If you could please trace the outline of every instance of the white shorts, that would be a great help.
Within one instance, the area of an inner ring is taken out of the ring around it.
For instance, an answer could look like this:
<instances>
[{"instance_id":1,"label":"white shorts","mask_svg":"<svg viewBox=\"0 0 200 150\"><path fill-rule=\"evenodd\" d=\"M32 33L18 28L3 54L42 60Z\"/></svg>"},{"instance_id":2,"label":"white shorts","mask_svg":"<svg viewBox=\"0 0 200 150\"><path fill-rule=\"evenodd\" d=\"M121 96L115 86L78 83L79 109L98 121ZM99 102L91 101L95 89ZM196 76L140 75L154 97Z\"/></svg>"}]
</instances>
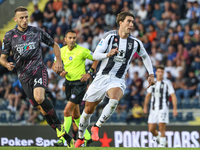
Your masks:
<instances>
[{"instance_id":1,"label":"white shorts","mask_svg":"<svg viewBox=\"0 0 200 150\"><path fill-rule=\"evenodd\" d=\"M83 98L84 101L93 102L101 100L104 98L108 90L112 88L118 87L122 89L123 92L123 94L126 87L125 83L125 79L118 78L113 75L97 75L96 77L91 84L88 89Z\"/></svg>"},{"instance_id":2,"label":"white shorts","mask_svg":"<svg viewBox=\"0 0 200 150\"><path fill-rule=\"evenodd\" d=\"M148 123L156 124L159 123L167 123L165 124L169 123L169 112L168 108L165 108L161 110L154 110L150 109L150 111L148 119Z\"/></svg>"}]
</instances>

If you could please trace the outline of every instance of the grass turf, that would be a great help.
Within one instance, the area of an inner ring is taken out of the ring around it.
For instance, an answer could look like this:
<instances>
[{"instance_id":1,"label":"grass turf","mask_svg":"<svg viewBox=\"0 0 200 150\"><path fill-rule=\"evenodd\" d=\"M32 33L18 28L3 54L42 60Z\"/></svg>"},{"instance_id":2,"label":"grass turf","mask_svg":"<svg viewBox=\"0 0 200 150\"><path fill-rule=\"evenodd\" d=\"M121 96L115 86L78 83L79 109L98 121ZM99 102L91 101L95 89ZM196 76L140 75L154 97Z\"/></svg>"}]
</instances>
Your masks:
<instances>
[{"instance_id":1,"label":"grass turf","mask_svg":"<svg viewBox=\"0 0 200 150\"><path fill-rule=\"evenodd\" d=\"M80 147L82 148L78 148L78 150L139 150L137 149L142 150L154 150L152 149L159 150L199 150L199 148L136 148L138 147L132 148L134 147L129 148L125 148L121 147L117 148L113 147ZM13 147L9 146L11 147L0 147L0 150L65 150L69 148L65 147ZM77 148L71 148L68 150L77 150Z\"/></svg>"}]
</instances>

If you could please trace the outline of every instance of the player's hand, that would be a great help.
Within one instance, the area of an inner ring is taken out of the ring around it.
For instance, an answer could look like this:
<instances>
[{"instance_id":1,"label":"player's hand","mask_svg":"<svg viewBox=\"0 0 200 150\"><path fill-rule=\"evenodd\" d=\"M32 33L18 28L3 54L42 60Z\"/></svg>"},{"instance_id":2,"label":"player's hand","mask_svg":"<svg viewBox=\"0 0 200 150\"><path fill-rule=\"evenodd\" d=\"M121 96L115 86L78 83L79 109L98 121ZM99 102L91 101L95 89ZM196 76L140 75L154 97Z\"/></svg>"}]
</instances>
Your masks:
<instances>
[{"instance_id":1,"label":"player's hand","mask_svg":"<svg viewBox=\"0 0 200 150\"><path fill-rule=\"evenodd\" d=\"M116 49L111 49L109 53L108 52L107 57L110 57L116 54L116 53L120 53L118 51L118 47L114 48Z\"/></svg>"},{"instance_id":2,"label":"player's hand","mask_svg":"<svg viewBox=\"0 0 200 150\"><path fill-rule=\"evenodd\" d=\"M144 114L147 114L148 113L147 108L148 107L144 107L143 110Z\"/></svg>"},{"instance_id":3,"label":"player's hand","mask_svg":"<svg viewBox=\"0 0 200 150\"><path fill-rule=\"evenodd\" d=\"M90 78L90 74L88 72L87 74L83 74L80 76L82 76L80 80L82 81L80 82L85 82L86 81Z\"/></svg>"},{"instance_id":4,"label":"player's hand","mask_svg":"<svg viewBox=\"0 0 200 150\"><path fill-rule=\"evenodd\" d=\"M63 67L62 61L59 61L57 60L54 65L55 72L58 74L59 74L64 70Z\"/></svg>"},{"instance_id":5,"label":"player's hand","mask_svg":"<svg viewBox=\"0 0 200 150\"><path fill-rule=\"evenodd\" d=\"M151 86L155 84L154 75L152 74L150 74L148 78L149 86L145 89L147 89Z\"/></svg>"},{"instance_id":6,"label":"player's hand","mask_svg":"<svg viewBox=\"0 0 200 150\"><path fill-rule=\"evenodd\" d=\"M12 71L14 68L15 67L13 62L9 62L6 64L6 68L10 71Z\"/></svg>"},{"instance_id":7,"label":"player's hand","mask_svg":"<svg viewBox=\"0 0 200 150\"><path fill-rule=\"evenodd\" d=\"M63 70L60 74L60 76L65 77L65 75L69 72L67 72Z\"/></svg>"},{"instance_id":8,"label":"player's hand","mask_svg":"<svg viewBox=\"0 0 200 150\"><path fill-rule=\"evenodd\" d=\"M178 115L177 110L178 109L173 109L173 115L174 117Z\"/></svg>"}]
</instances>

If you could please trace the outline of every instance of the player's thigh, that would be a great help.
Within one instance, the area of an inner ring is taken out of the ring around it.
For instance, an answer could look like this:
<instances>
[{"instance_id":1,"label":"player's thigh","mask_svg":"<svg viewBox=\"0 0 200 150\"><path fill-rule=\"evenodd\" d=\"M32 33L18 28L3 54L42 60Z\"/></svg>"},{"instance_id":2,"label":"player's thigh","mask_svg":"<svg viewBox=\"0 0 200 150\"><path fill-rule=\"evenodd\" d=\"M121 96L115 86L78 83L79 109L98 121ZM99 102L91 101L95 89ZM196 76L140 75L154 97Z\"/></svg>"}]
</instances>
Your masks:
<instances>
[{"instance_id":1,"label":"player's thigh","mask_svg":"<svg viewBox=\"0 0 200 150\"><path fill-rule=\"evenodd\" d=\"M70 101L68 101L64 109L64 115L67 116L71 116L76 106L77 105L79 104L76 104Z\"/></svg>"},{"instance_id":2,"label":"player's thigh","mask_svg":"<svg viewBox=\"0 0 200 150\"><path fill-rule=\"evenodd\" d=\"M22 87L25 93L29 99L30 103L35 107L39 106L38 105L38 104L35 100L33 94L33 78L31 78L26 82L21 82Z\"/></svg>"}]
</instances>

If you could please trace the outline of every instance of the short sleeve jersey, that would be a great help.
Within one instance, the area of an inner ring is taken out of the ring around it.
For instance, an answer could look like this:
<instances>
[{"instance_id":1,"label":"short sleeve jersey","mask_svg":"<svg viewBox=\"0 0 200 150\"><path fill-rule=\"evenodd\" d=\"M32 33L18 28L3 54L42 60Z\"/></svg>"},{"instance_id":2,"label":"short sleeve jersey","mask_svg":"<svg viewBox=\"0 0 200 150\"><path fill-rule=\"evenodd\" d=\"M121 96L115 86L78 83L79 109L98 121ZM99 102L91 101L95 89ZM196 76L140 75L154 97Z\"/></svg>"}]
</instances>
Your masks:
<instances>
[{"instance_id":1,"label":"short sleeve jersey","mask_svg":"<svg viewBox=\"0 0 200 150\"><path fill-rule=\"evenodd\" d=\"M65 46L61 48L61 58L63 62L65 71L69 73L65 76L68 81L73 81L80 80L81 76L81 75L86 73L85 68L85 60L88 59L93 60L92 52L88 49L82 47L76 44L73 50L70 51L68 48L68 46Z\"/></svg>"},{"instance_id":2,"label":"short sleeve jersey","mask_svg":"<svg viewBox=\"0 0 200 150\"><path fill-rule=\"evenodd\" d=\"M39 67L45 67L45 66L42 61L42 52L40 48L40 42L42 42L50 46L54 46L54 40L50 37L51 36L42 30L42 29L29 26L28 25L28 29L24 32L19 31L17 28L15 28L7 32L4 37L3 41L2 52L0 53L4 54L9 55L11 50L14 57L15 63L16 61L16 66L18 77L20 81L25 81L30 78Z\"/></svg>"}]
</instances>

